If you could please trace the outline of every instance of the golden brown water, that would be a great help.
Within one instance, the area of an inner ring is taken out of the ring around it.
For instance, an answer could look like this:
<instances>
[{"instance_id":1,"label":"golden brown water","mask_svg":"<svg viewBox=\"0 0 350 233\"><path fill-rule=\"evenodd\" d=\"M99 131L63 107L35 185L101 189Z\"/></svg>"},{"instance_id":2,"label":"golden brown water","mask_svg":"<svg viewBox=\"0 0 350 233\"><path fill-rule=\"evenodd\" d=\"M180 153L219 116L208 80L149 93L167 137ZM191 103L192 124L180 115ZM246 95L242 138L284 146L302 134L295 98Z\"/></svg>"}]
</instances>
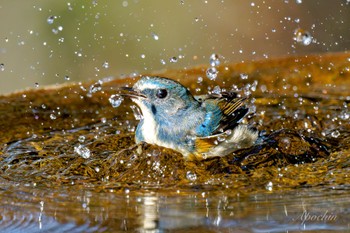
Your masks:
<instances>
[{"instance_id":1,"label":"golden brown water","mask_svg":"<svg viewBox=\"0 0 350 233\"><path fill-rule=\"evenodd\" d=\"M345 53L304 57L295 57L242 64L235 64L219 67L219 76L214 82L205 77L206 66L182 71L176 70L157 74L179 80L195 94L204 94L217 85L228 90L237 90L245 95L250 95L249 105L257 111L248 121L265 133L262 142L254 147L239 151L234 154L202 161L184 161L181 155L173 151L150 145L144 145L141 154L137 154L133 139L137 122L130 107L131 102L125 100L119 108L113 109L107 99L116 92L116 88L127 84L131 85L138 78L113 79L103 80L102 84L90 83L43 90L28 91L0 97L0 124L2 131L0 139L0 163L1 201L0 228L5 232L19 231L34 232L46 231L55 232L112 232L127 231L154 232L170 230L174 232L222 231L227 232L288 232L308 230L319 232L334 230L344 231L349 230L349 184L350 110L350 56ZM203 77L203 81L198 82L198 77Z\"/></svg>"}]
</instances>

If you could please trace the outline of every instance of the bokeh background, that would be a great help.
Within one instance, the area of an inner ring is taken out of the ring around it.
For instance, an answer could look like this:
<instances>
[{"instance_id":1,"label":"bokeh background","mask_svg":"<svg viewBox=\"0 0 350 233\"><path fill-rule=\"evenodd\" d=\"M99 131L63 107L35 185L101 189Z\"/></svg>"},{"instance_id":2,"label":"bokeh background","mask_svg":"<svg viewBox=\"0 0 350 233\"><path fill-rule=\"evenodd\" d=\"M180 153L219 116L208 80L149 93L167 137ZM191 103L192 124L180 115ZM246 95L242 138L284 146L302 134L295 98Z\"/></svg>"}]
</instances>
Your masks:
<instances>
[{"instance_id":1,"label":"bokeh background","mask_svg":"<svg viewBox=\"0 0 350 233\"><path fill-rule=\"evenodd\" d=\"M154 0L71 0L67 1L47 0L0 0L0 94L8 93L26 88L36 88L48 85L87 80L97 80L108 76L119 77L157 70L166 69L188 68L200 64L209 64L209 56L214 53L220 55L221 62L241 62L300 54L346 51L350 48L350 0L252 0L248 1L238 0L176 0L172 1Z\"/></svg>"}]
</instances>

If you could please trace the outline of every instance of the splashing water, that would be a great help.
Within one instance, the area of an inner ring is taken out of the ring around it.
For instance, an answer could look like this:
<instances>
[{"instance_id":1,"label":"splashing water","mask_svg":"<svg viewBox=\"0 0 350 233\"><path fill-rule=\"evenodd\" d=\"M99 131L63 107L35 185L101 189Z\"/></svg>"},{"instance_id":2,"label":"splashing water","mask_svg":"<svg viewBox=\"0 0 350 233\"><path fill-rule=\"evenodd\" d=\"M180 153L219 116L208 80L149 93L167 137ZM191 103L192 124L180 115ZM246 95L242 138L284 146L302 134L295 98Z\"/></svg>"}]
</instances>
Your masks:
<instances>
[{"instance_id":1,"label":"splashing water","mask_svg":"<svg viewBox=\"0 0 350 233\"><path fill-rule=\"evenodd\" d=\"M220 65L221 61L220 63L220 56L217 54L212 54L210 57L209 61L211 66L216 66Z\"/></svg>"},{"instance_id":2,"label":"splashing water","mask_svg":"<svg viewBox=\"0 0 350 233\"><path fill-rule=\"evenodd\" d=\"M212 93L219 95L220 95L222 90L221 89L219 86L215 86L212 91Z\"/></svg>"},{"instance_id":3,"label":"splashing water","mask_svg":"<svg viewBox=\"0 0 350 233\"><path fill-rule=\"evenodd\" d=\"M310 45L313 41L313 37L312 36L309 32L304 30L300 28L299 28L294 31L294 35L293 39L298 43L302 45L306 46Z\"/></svg>"},{"instance_id":4,"label":"splashing water","mask_svg":"<svg viewBox=\"0 0 350 233\"><path fill-rule=\"evenodd\" d=\"M85 159L90 158L91 154L90 150L86 147L80 144L79 145L74 147L74 152L81 156L81 157Z\"/></svg>"},{"instance_id":5,"label":"splashing water","mask_svg":"<svg viewBox=\"0 0 350 233\"><path fill-rule=\"evenodd\" d=\"M178 58L174 56L175 57L171 57L170 59L170 63L176 63L178 60Z\"/></svg>"},{"instance_id":6,"label":"splashing water","mask_svg":"<svg viewBox=\"0 0 350 233\"><path fill-rule=\"evenodd\" d=\"M109 99L109 101L111 104L113 108L118 108L121 104L124 99L123 97L117 94L113 94L115 95L111 95Z\"/></svg>"},{"instance_id":7,"label":"splashing water","mask_svg":"<svg viewBox=\"0 0 350 233\"><path fill-rule=\"evenodd\" d=\"M50 113L50 119L54 120L58 118L57 117L56 115L52 113L51 115Z\"/></svg>"},{"instance_id":8,"label":"splashing water","mask_svg":"<svg viewBox=\"0 0 350 233\"><path fill-rule=\"evenodd\" d=\"M98 80L97 82L90 86L89 90L87 94L88 97L91 97L93 93L95 93L102 90L102 86L103 82L102 80Z\"/></svg>"},{"instance_id":9,"label":"splashing water","mask_svg":"<svg viewBox=\"0 0 350 233\"><path fill-rule=\"evenodd\" d=\"M102 65L103 68L108 69L109 68L109 64L108 61L105 61Z\"/></svg>"},{"instance_id":10,"label":"splashing water","mask_svg":"<svg viewBox=\"0 0 350 233\"><path fill-rule=\"evenodd\" d=\"M47 23L49 24L53 24L55 19L58 17L54 16L49 16L47 19Z\"/></svg>"},{"instance_id":11,"label":"splashing water","mask_svg":"<svg viewBox=\"0 0 350 233\"><path fill-rule=\"evenodd\" d=\"M136 120L140 120L143 119L143 115L141 114L140 109L135 105L130 106L131 110L132 109L134 116Z\"/></svg>"},{"instance_id":12,"label":"splashing water","mask_svg":"<svg viewBox=\"0 0 350 233\"><path fill-rule=\"evenodd\" d=\"M187 179L191 181L195 181L197 179L197 175L191 171L187 171L186 176Z\"/></svg>"},{"instance_id":13,"label":"splashing water","mask_svg":"<svg viewBox=\"0 0 350 233\"><path fill-rule=\"evenodd\" d=\"M209 67L206 71L206 76L211 80L215 80L218 74L218 72L216 68L214 67Z\"/></svg>"},{"instance_id":14,"label":"splashing water","mask_svg":"<svg viewBox=\"0 0 350 233\"><path fill-rule=\"evenodd\" d=\"M157 41L158 39L159 41L159 36L157 34L153 33L151 33L152 38Z\"/></svg>"},{"instance_id":15,"label":"splashing water","mask_svg":"<svg viewBox=\"0 0 350 233\"><path fill-rule=\"evenodd\" d=\"M82 143L85 141L85 136L82 135L78 137L78 141Z\"/></svg>"},{"instance_id":16,"label":"splashing water","mask_svg":"<svg viewBox=\"0 0 350 233\"><path fill-rule=\"evenodd\" d=\"M240 76L241 79L244 80L248 79L248 75L243 73L241 73Z\"/></svg>"}]
</instances>

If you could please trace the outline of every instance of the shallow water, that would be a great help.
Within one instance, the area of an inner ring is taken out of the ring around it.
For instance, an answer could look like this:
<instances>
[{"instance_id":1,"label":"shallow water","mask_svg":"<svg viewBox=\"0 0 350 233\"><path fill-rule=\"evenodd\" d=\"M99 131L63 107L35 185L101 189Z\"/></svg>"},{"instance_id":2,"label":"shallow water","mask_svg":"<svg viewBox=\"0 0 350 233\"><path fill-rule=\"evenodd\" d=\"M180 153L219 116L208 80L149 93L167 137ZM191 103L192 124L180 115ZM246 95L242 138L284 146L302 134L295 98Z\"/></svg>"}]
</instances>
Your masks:
<instances>
[{"instance_id":1,"label":"shallow water","mask_svg":"<svg viewBox=\"0 0 350 233\"><path fill-rule=\"evenodd\" d=\"M264 139L256 146L226 156L199 161L185 161L180 154L170 150L150 145L144 145L141 154L137 153L133 138L137 121L130 106L131 102L126 100L117 108L112 108L108 100L118 87L135 82L136 78L112 79L48 90L29 91L0 97L1 127L5 133L0 138L0 160L1 204L0 229L4 232L65 232L115 232L124 231L157 232L169 231L174 232L295 232L306 231L321 232L349 230L349 172L350 120L349 104L350 100L350 62L347 53L299 58L291 58L218 67L219 75L215 81L205 78L206 67L200 67L185 71L169 71L160 75L177 79L189 87L193 93L204 94L218 86L250 97L248 104L255 111L246 122L252 124L264 134ZM198 83L198 77L204 78Z\"/></svg>"},{"instance_id":2,"label":"shallow water","mask_svg":"<svg viewBox=\"0 0 350 233\"><path fill-rule=\"evenodd\" d=\"M27 232L118 232L122 231L159 232L170 230L174 232L211 232L215 231L228 232L291 232L305 230L312 230L316 232L325 232L329 230L349 230L349 205L348 190L344 189L333 190L329 189L314 191L304 189L296 191L281 193L254 193L247 195L231 195L222 191L205 189L200 191L196 190L150 190L136 191L125 189L118 190L110 189L105 192L95 192L92 187L66 187L58 189L48 189L40 187L13 187L1 192L2 201L1 208L1 224L2 232L9 232L25 230Z\"/></svg>"}]
</instances>

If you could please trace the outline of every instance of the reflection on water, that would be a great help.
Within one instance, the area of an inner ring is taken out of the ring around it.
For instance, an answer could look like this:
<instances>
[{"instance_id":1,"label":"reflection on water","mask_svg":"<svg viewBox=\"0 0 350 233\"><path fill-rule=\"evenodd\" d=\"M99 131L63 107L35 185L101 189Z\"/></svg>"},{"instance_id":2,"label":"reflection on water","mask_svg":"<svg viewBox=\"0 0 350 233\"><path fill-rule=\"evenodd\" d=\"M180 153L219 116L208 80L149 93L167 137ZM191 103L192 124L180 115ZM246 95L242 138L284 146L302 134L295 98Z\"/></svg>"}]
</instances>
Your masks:
<instances>
[{"instance_id":1,"label":"reflection on water","mask_svg":"<svg viewBox=\"0 0 350 233\"><path fill-rule=\"evenodd\" d=\"M324 190L312 191L305 189L297 192L265 193L245 195L232 195L222 194L218 191L192 192L177 190L162 192L147 191L143 192L138 191L112 190L108 192L81 191L78 197L75 186L64 187L59 190L18 186L16 190L9 188L1 189L1 232L49 232L117 232L121 231L160 232L167 230L174 232L189 232L193 231L210 232L214 231L247 232L285 232L305 230L311 230L318 232L333 230L349 230L350 214L350 200L348 196L349 190ZM320 202L320 198L327 201Z\"/></svg>"}]
</instances>

